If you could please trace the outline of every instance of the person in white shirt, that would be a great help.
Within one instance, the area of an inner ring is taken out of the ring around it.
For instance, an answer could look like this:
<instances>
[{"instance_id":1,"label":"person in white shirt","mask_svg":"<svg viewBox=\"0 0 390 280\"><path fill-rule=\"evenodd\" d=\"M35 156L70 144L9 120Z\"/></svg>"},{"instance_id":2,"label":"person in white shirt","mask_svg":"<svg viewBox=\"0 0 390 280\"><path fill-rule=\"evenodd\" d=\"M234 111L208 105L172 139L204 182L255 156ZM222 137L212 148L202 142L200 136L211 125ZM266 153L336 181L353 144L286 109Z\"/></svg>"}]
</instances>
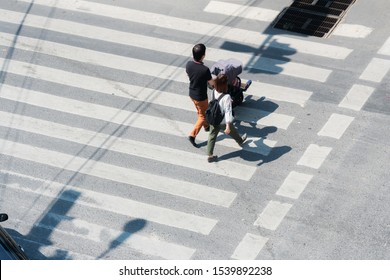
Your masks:
<instances>
[{"instance_id":1,"label":"person in white shirt","mask_svg":"<svg viewBox=\"0 0 390 280\"><path fill-rule=\"evenodd\" d=\"M247 138L246 134L240 137L240 135L232 123L234 119L232 109L232 100L229 94L226 94L220 99L219 104L221 111L224 115L224 119L222 120L221 124L217 125L210 125L210 129L207 146L208 162L213 162L217 161L217 157L213 154L217 136L220 130L223 130L225 134L230 135L241 147ZM228 77L224 74L219 74L215 80L214 98L217 99L221 96L219 95L226 93L228 88Z\"/></svg>"}]
</instances>

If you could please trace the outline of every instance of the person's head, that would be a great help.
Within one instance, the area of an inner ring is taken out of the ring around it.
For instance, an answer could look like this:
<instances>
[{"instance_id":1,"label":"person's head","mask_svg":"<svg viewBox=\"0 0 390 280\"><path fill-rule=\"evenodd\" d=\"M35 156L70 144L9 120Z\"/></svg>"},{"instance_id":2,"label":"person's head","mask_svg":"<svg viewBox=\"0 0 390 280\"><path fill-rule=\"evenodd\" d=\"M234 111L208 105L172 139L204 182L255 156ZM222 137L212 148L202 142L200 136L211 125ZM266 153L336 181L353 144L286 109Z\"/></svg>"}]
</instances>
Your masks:
<instances>
[{"instance_id":1,"label":"person's head","mask_svg":"<svg viewBox=\"0 0 390 280\"><path fill-rule=\"evenodd\" d=\"M192 51L194 60L200 62L201 62L203 57L205 56L206 50L206 46L203 44L197 44L193 47Z\"/></svg>"},{"instance_id":2,"label":"person's head","mask_svg":"<svg viewBox=\"0 0 390 280\"><path fill-rule=\"evenodd\" d=\"M224 74L220 74L216 77L215 82L215 88L217 91L218 92L222 93L226 93L228 89L228 79L226 75Z\"/></svg>"}]
</instances>

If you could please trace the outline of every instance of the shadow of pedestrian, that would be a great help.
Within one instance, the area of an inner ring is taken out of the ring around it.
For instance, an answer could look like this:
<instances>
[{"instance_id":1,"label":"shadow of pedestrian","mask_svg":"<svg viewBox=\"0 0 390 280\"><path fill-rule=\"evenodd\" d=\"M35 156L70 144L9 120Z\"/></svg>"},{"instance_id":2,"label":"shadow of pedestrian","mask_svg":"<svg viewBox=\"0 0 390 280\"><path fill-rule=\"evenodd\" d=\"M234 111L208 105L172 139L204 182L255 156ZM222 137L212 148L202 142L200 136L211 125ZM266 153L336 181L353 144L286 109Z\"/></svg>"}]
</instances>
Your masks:
<instances>
[{"instance_id":1,"label":"shadow of pedestrian","mask_svg":"<svg viewBox=\"0 0 390 280\"><path fill-rule=\"evenodd\" d=\"M285 154L291 151L293 149L289 146L280 146L278 147L274 147L270 148L270 151L268 155L264 155L257 153L250 152L243 150L241 150L229 153L218 157L218 161L228 160L229 159L233 158L238 157L246 161L256 162L260 162L256 165L259 166L277 160Z\"/></svg>"},{"instance_id":2,"label":"shadow of pedestrian","mask_svg":"<svg viewBox=\"0 0 390 280\"><path fill-rule=\"evenodd\" d=\"M225 41L220 48L234 52L244 52L252 54L248 61L245 61L244 70L248 71L248 73L262 73L274 75L279 74L283 72L283 66L292 60L287 56L295 55L297 51L289 46L289 44L282 43L269 34L262 44L257 48L248 45L235 42Z\"/></svg>"},{"instance_id":3,"label":"shadow of pedestrian","mask_svg":"<svg viewBox=\"0 0 390 280\"><path fill-rule=\"evenodd\" d=\"M277 131L277 127L273 126L267 126L260 129L255 126L251 127L243 126L236 123L235 125L241 133L247 133L255 136L259 140L249 140L243 145L243 149L226 154L218 157L219 161L227 160L236 157L238 157L246 161L255 162L259 162L257 165L259 166L273 161L278 159L285 154L291 151L292 148L288 146L283 146L271 147L267 145L267 136ZM230 136L225 135L221 135L222 138Z\"/></svg>"}]
</instances>

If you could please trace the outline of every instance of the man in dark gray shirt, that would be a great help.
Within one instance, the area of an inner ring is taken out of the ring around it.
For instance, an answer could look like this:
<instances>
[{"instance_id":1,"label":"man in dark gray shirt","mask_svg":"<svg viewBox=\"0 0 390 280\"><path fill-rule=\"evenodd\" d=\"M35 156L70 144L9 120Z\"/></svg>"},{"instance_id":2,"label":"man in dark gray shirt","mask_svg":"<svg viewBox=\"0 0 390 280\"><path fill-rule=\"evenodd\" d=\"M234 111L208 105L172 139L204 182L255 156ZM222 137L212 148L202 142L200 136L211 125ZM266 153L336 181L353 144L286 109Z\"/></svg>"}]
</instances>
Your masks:
<instances>
[{"instance_id":1,"label":"man in dark gray shirt","mask_svg":"<svg viewBox=\"0 0 390 280\"><path fill-rule=\"evenodd\" d=\"M196 147L195 139L202 127L204 127L205 131L209 131L209 125L205 118L205 112L208 106L208 98L207 93L208 83L213 86L213 80L209 68L202 63L205 57L206 49L205 44L198 44L193 47L192 51L193 55L193 60L187 62L186 69L190 82L189 87L189 95L194 104L197 111L198 117L197 121L194 126L188 138L192 145Z\"/></svg>"}]
</instances>

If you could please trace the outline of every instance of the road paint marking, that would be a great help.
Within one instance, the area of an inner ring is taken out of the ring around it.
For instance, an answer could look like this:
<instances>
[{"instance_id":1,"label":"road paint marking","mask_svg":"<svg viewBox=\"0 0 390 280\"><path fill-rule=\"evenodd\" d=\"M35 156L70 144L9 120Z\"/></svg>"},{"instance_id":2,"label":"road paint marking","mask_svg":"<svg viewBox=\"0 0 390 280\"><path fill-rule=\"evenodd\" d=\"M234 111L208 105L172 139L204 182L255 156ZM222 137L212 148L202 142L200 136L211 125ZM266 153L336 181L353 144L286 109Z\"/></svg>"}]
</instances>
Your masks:
<instances>
[{"instance_id":1,"label":"road paint marking","mask_svg":"<svg viewBox=\"0 0 390 280\"><path fill-rule=\"evenodd\" d=\"M341 107L357 111L361 110L361 109L374 91L376 89L375 88L367 86L355 84L350 90L341 102L340 101L339 107Z\"/></svg>"},{"instance_id":2,"label":"road paint marking","mask_svg":"<svg viewBox=\"0 0 390 280\"><path fill-rule=\"evenodd\" d=\"M46 53L49 51L53 55L61 57L65 57L79 61L80 58L90 60L90 63L95 63L96 60L103 61L114 66L113 68L123 68L128 71L129 65L133 65L131 71L155 77L174 80L180 82L188 82L188 78L183 68L126 57L122 57L81 48L73 47L61 44L33 39L25 38L23 40L32 42L26 44L25 48L34 49L34 52L39 52ZM48 18L30 15L23 23L24 26L31 26L84 37L126 44L153 50L159 45L159 51L165 51L173 54L175 50L170 47L173 45L181 45L180 50L176 55L188 55L191 51L193 44L186 45L153 37L142 36L142 38L138 35L94 26L77 24L70 21L66 21L54 19L50 19L50 25L44 25ZM217 49L208 48L208 57L212 57L215 61L228 58L233 57L243 62L248 68L295 77L323 82L328 78L332 71L330 70L299 63L263 57L258 57L254 62L253 54L240 53ZM19 36L17 41L13 42L12 38L8 41L15 44L15 48L22 48L23 44L19 42L23 38ZM1 20L6 20L7 12ZM113 57L113 61L109 61L109 57ZM34 40L39 42L34 44ZM88 55L83 54L87 51Z\"/></svg>"},{"instance_id":3,"label":"road paint marking","mask_svg":"<svg viewBox=\"0 0 390 280\"><path fill-rule=\"evenodd\" d=\"M141 87L94 77L77 74L41 66L15 61L11 61L7 68L7 72L33 77L70 86L78 85L77 87L104 93L108 95L114 94L119 96L161 105L171 107L173 106L192 111L194 110L192 102L190 102L188 96L180 95L148 88ZM75 60L86 63L91 63L108 67L117 67L117 69L124 70L134 62L128 61L125 58L117 56L111 57L111 55L103 53L94 54L94 52L79 48L76 48L64 45L47 42L41 42L39 49L42 51L46 49L45 54L50 54L51 50L57 52L61 49L62 57ZM261 110L252 110L252 116L247 117L253 119L253 112L257 112L257 123L263 125L267 125L271 124L286 129L294 118L281 114L273 113L273 116L268 112ZM15 47L20 46L24 49L29 49L29 45L34 42L25 42L21 35ZM163 66L157 67L155 64L152 68L155 70L156 74L164 71ZM11 43L10 37L5 42L3 35L0 35L0 44ZM243 121L246 121L245 116L251 112L251 109L242 111ZM1 58L0 62L5 62ZM106 63L110 61L110 66ZM177 101L172 104L172 100ZM77 53L77 58L74 54ZM39 44L37 40L36 44Z\"/></svg>"},{"instance_id":4,"label":"road paint marking","mask_svg":"<svg viewBox=\"0 0 390 280\"><path fill-rule=\"evenodd\" d=\"M171 178L109 164L101 161L97 161L50 150L36 147L6 140L0 139L2 145L1 154L30 161L36 163L55 167L61 170L66 170L95 177L114 181L120 183L134 186L171 195L224 207L229 207L236 197L236 193L217 189L194 183Z\"/></svg>"},{"instance_id":5,"label":"road paint marking","mask_svg":"<svg viewBox=\"0 0 390 280\"><path fill-rule=\"evenodd\" d=\"M385 76L386 76L390 69L390 60L388 59L373 58L369 64L359 78L363 80L365 80L379 83L380 82L382 81Z\"/></svg>"},{"instance_id":6,"label":"road paint marking","mask_svg":"<svg viewBox=\"0 0 390 280\"><path fill-rule=\"evenodd\" d=\"M205 165L205 156L200 154L191 153L162 146L121 138L106 134L99 133L75 127L68 126L52 122L0 111L1 126L55 138L80 144L121 153L154 160L175 165L229 177L248 181L253 175L257 168L229 161L222 161L212 165Z\"/></svg>"},{"instance_id":7,"label":"road paint marking","mask_svg":"<svg viewBox=\"0 0 390 280\"><path fill-rule=\"evenodd\" d=\"M119 96L161 105L172 107L179 107L190 111L194 110L193 104L187 96L145 88L83 75L48 68L43 66L27 64L22 62L13 62L8 65L7 71L23 75L27 72L30 76L72 86L76 84L79 88L101 92L111 96L114 93ZM46 54L55 54L60 51L62 57L86 63L91 63L102 66L115 68L121 70L127 70L128 66L133 64L136 69L140 69L134 62L122 57L80 48L77 48L65 45L41 41L20 36L14 47L29 50L31 46L39 45L39 51ZM294 118L281 114L277 115L261 110L244 109L240 115L242 120L257 118L256 123L262 125L275 125L286 130ZM0 45L10 44L12 41L10 36L0 34ZM164 71L163 66L157 67L155 64L149 67L154 69L156 74L160 73ZM57 71L62 74L56 74ZM175 100L174 104L171 100Z\"/></svg>"},{"instance_id":8,"label":"road paint marking","mask_svg":"<svg viewBox=\"0 0 390 280\"><path fill-rule=\"evenodd\" d=\"M310 144L301 158L298 162L299 163L296 164L305 166L316 169L320 168L320 167L325 160L327 156L328 156L332 149L332 148L329 147L319 146L315 144Z\"/></svg>"},{"instance_id":9,"label":"road paint marking","mask_svg":"<svg viewBox=\"0 0 390 280\"><path fill-rule=\"evenodd\" d=\"M282 221L292 206L292 204L286 203L282 203L277 201L273 201L271 200L267 205L256 221L254 223L255 226L257 226L271 230L276 230L279 225Z\"/></svg>"},{"instance_id":10,"label":"road paint marking","mask_svg":"<svg viewBox=\"0 0 390 280\"><path fill-rule=\"evenodd\" d=\"M183 68L174 67L163 64L154 63L116 55L94 51L62 44L19 36L17 42L13 42L13 36L6 34L0 34L1 44L7 47L17 47L24 50L37 52L57 56L60 54L62 58L70 59L85 63L103 66L125 71L131 70L141 74L146 75L153 79L157 77L164 79L168 78L179 82L188 83L188 79ZM272 85L264 83L259 83L254 81L250 89L250 93L254 95L269 96L269 98L298 104L303 106L312 93L307 91ZM230 54L221 55L219 50L215 50L214 54L226 59ZM154 49L156 45L156 38L150 38L151 46ZM146 47L145 40L133 40L136 42L142 41L141 45L144 49ZM134 86L136 92L143 92L142 88ZM127 36L127 34L118 38L132 38L137 35ZM169 51L172 51L172 42L164 44L169 46ZM116 90L121 94L122 86L117 86ZM101 38L107 40L108 35ZM61 27L54 30L62 31ZM130 70L129 65L135 65ZM165 43L159 42L160 47ZM147 93L150 89L144 88ZM41 25L35 24L38 28ZM108 30L110 34L111 36L112 31ZM104 33L97 31L97 34ZM129 95L126 91L124 94ZM193 47L188 45L188 48ZM208 52L213 50L208 49ZM141 65L139 68L137 65ZM149 69L155 69L152 71Z\"/></svg>"},{"instance_id":11,"label":"road paint marking","mask_svg":"<svg viewBox=\"0 0 390 280\"><path fill-rule=\"evenodd\" d=\"M116 214L124 215L130 218L141 218L147 216L152 216L155 210L161 208L162 214L168 215L169 213L173 214L172 221L177 224L179 224L184 221L174 221L173 218L186 217L190 218L193 216L201 219L203 218L176 211L151 205L150 206L150 211L147 210L143 213L142 212L147 204L141 203L125 198L97 192L93 191L87 190L81 186L73 186L69 184L66 185L49 180L41 179L27 175L5 170L0 170L0 172L25 179L26 178L31 180L40 182L41 186L38 188L30 188L27 186L16 184L10 184L6 185L11 189L34 194L40 197L44 196L54 199L59 199L73 203L75 202L75 198L70 195L66 195L66 193L76 193L80 195L77 198L77 204L84 206L112 212ZM155 245L161 244L157 247L174 246L177 244L172 244L164 241L160 241L154 237L147 237L146 235L142 235L145 241L148 239L155 239ZM93 227L90 227L92 231L87 233L88 237L89 238L95 241L99 241L99 237ZM179 246L175 248L182 250L183 256L194 253L191 248ZM170 217L164 217L163 220L169 221ZM136 205L143 206L139 209L135 208ZM137 212L141 212L142 214L138 216ZM73 212L68 213L68 215L73 215ZM73 217L70 219L77 219L77 217ZM46 226L43 224L38 224L41 226ZM182 214L185 216L180 216Z\"/></svg>"},{"instance_id":12,"label":"road paint marking","mask_svg":"<svg viewBox=\"0 0 390 280\"><path fill-rule=\"evenodd\" d=\"M258 125L271 126L276 126L276 123L278 128L284 129L286 130L293 121L294 117L282 114L276 114L269 112L257 109L253 109L245 107L245 103L243 106L237 106L234 110L236 119Z\"/></svg>"},{"instance_id":13,"label":"road paint marking","mask_svg":"<svg viewBox=\"0 0 390 280\"><path fill-rule=\"evenodd\" d=\"M155 235L151 236L135 232L129 232L116 230L85 221L74 216L64 216L48 212L44 217L52 220L56 220L56 226L54 227L40 222L34 223L33 227L50 230L51 234L51 241L61 237L61 243L64 234L85 240L108 245L106 251L101 252L102 255L110 250L109 246L112 246L114 242L119 242L121 247L125 246L140 253L165 259L172 259L189 260L196 250L192 248L187 247L177 244L167 242L163 240L159 240L159 237ZM70 251L66 249L67 254L66 259L80 260L91 259L96 259L97 256L92 257L87 255ZM46 256L55 256L56 252L55 248L60 249L58 247L48 246L45 244L40 244L39 251ZM25 221L16 220L17 223L25 223Z\"/></svg>"},{"instance_id":14,"label":"road paint marking","mask_svg":"<svg viewBox=\"0 0 390 280\"><path fill-rule=\"evenodd\" d=\"M253 20L269 22L274 20L278 16L279 12L274 10L256 7L252 7L219 1L210 1L204 9L205 12L222 14L230 16L239 17L244 17L248 19L253 19Z\"/></svg>"},{"instance_id":15,"label":"road paint marking","mask_svg":"<svg viewBox=\"0 0 390 280\"><path fill-rule=\"evenodd\" d=\"M299 197L306 187L311 180L313 176L311 175L306 174L297 172L295 171L291 171L279 189L276 193L277 195L286 197L294 199L298 199Z\"/></svg>"},{"instance_id":16,"label":"road paint marking","mask_svg":"<svg viewBox=\"0 0 390 280\"><path fill-rule=\"evenodd\" d=\"M49 217L58 221L55 228L53 228L40 224L41 227L45 227L54 230L83 239L85 238L94 242L107 244L107 251L112 250L109 246L116 242L120 243L121 247L126 246L143 254L154 256L165 259L172 259L189 260L196 250L195 249L159 240L155 237L149 237L138 233L114 230L109 228L92 223L73 217L67 217L51 213L47 213Z\"/></svg>"},{"instance_id":17,"label":"road paint marking","mask_svg":"<svg viewBox=\"0 0 390 280\"><path fill-rule=\"evenodd\" d=\"M221 14L229 16L239 17L258 21L263 22L270 22L274 21L277 17L279 15L280 11L273 10L255 7L244 5L233 4L225 2L219 1L210 1L204 10L206 12ZM339 36L349 37L356 38L364 38L368 36L374 29L360 25L352 24L346 24L342 23L337 26L335 30L332 34Z\"/></svg>"},{"instance_id":18,"label":"road paint marking","mask_svg":"<svg viewBox=\"0 0 390 280\"><path fill-rule=\"evenodd\" d=\"M60 252L64 252L64 243L62 239L60 242L55 242L61 246L61 248L56 246L51 245L47 245L46 241L42 241L46 243L38 243L39 244L38 251L44 256L48 258L46 259L50 259L54 260L54 258L58 259L58 253ZM92 256L86 255L82 253L76 253L67 249L66 250L66 254L65 256L61 255L61 260L80 260L85 261L89 260L94 261L96 256ZM33 243L33 247L31 248L37 247L37 242L25 239L23 239L23 244L32 243ZM21 221L19 222L23 223L26 221ZM51 235L51 240L52 242L53 238ZM39 227L39 224L35 226Z\"/></svg>"},{"instance_id":19,"label":"road paint marking","mask_svg":"<svg viewBox=\"0 0 390 280\"><path fill-rule=\"evenodd\" d=\"M10 100L21 103L45 108L79 116L101 120L125 126L134 127L142 129L186 138L189 131L191 131L193 124L186 123L164 118L151 116L134 112L130 112L122 109L113 108L101 105L84 102L43 93L7 85L3 85L1 98ZM264 155L270 153L269 148L263 145L274 144L272 141L264 141L264 139L256 137L248 137L247 143L240 147L237 144L231 137L227 137L224 141L218 141L218 145L224 146L229 148L238 149L243 149L247 151ZM198 141L208 141L208 134L204 133L199 133L197 137ZM220 135L218 139L224 136Z\"/></svg>"},{"instance_id":20,"label":"road paint marking","mask_svg":"<svg viewBox=\"0 0 390 280\"><path fill-rule=\"evenodd\" d=\"M332 35L354 38L358 39L360 38L361 39L365 38L371 34L374 29L372 28L361 25L355 24L351 24L341 23L340 25L339 23L331 34Z\"/></svg>"},{"instance_id":21,"label":"road paint marking","mask_svg":"<svg viewBox=\"0 0 390 280\"><path fill-rule=\"evenodd\" d=\"M304 107L306 103L310 98L313 92L308 91L275 85L258 82L254 82L251 86L248 91L248 95L253 95L259 97L266 97L273 100L292 103L300 105L302 107Z\"/></svg>"},{"instance_id":22,"label":"road paint marking","mask_svg":"<svg viewBox=\"0 0 390 280\"><path fill-rule=\"evenodd\" d=\"M231 258L239 260L254 260L267 242L268 240L269 239L262 236L249 233L247 233L239 244L236 248Z\"/></svg>"},{"instance_id":23,"label":"road paint marking","mask_svg":"<svg viewBox=\"0 0 390 280\"><path fill-rule=\"evenodd\" d=\"M326 81L332 72L332 70L325 69L324 67L316 67L300 63L298 63L286 60L273 59L265 57L260 57L259 59L253 60L249 63L245 63L246 67L252 69L261 70L265 72L272 73L281 74L289 76L303 79L307 79L320 82L326 82ZM235 57L239 59L239 56L235 55ZM214 58L213 54L209 55Z\"/></svg>"},{"instance_id":24,"label":"road paint marking","mask_svg":"<svg viewBox=\"0 0 390 280\"><path fill-rule=\"evenodd\" d=\"M123 215L146 220L152 222L208 235L217 223L217 220L198 216L179 211L153 205L125 198L105 194L83 189L82 187L75 187L61 185L60 189L52 184L44 186L44 190L40 191L39 194L58 198L58 192L68 190L72 193L76 192L81 194L77 199L77 204L98 209L102 209ZM157 176L145 173L142 178L137 178L138 174L125 168L120 168L107 164L92 161L68 155L18 143L2 140L3 154L41 164L52 166L66 170L73 171L105 179L110 179L120 183L130 184L135 181L135 186L140 179L144 181L149 181L154 184L164 184L171 180L161 177L156 181ZM61 195L62 200L74 202L74 195ZM114 172L110 169L105 169L108 167L126 173L113 177ZM186 187L173 184L171 185L173 192L177 192L176 188L179 187L185 192ZM191 191L200 192L196 189Z\"/></svg>"},{"instance_id":25,"label":"road paint marking","mask_svg":"<svg viewBox=\"0 0 390 280\"><path fill-rule=\"evenodd\" d=\"M318 133L319 136L324 136L333 138L340 139L346 130L352 122L354 119L354 117L333 113L330 117L326 124L323 127Z\"/></svg>"},{"instance_id":26,"label":"road paint marking","mask_svg":"<svg viewBox=\"0 0 390 280\"><path fill-rule=\"evenodd\" d=\"M244 29L231 28L227 29L225 25L220 25L198 21L190 20L153 13L121 7L116 7L112 5L107 5L82 1L67 1L55 2L48 0L36 0L35 4L47 5L76 12L80 12L118 19L130 22L134 22L162 28L187 32L191 29L191 33L202 35L207 34L215 38L219 38L231 41L235 41L251 45L277 48L290 51L293 49L298 52L335 59L345 59L352 51L352 49L304 40L274 35L272 37L272 41L269 40L269 36L257 32ZM178 47L182 45L176 42L169 44L169 49L180 50L184 53L184 49ZM279 12L264 9L264 12L270 11L275 14ZM251 7L243 6L249 10L255 7ZM29 3L29 0L21 0L21 1ZM238 41L237 34L240 34ZM214 12L218 12L222 7ZM147 23L144 19L148 19Z\"/></svg>"},{"instance_id":27,"label":"road paint marking","mask_svg":"<svg viewBox=\"0 0 390 280\"><path fill-rule=\"evenodd\" d=\"M389 56L390 56L390 36L385 42L378 52L378 54Z\"/></svg>"}]
</instances>

